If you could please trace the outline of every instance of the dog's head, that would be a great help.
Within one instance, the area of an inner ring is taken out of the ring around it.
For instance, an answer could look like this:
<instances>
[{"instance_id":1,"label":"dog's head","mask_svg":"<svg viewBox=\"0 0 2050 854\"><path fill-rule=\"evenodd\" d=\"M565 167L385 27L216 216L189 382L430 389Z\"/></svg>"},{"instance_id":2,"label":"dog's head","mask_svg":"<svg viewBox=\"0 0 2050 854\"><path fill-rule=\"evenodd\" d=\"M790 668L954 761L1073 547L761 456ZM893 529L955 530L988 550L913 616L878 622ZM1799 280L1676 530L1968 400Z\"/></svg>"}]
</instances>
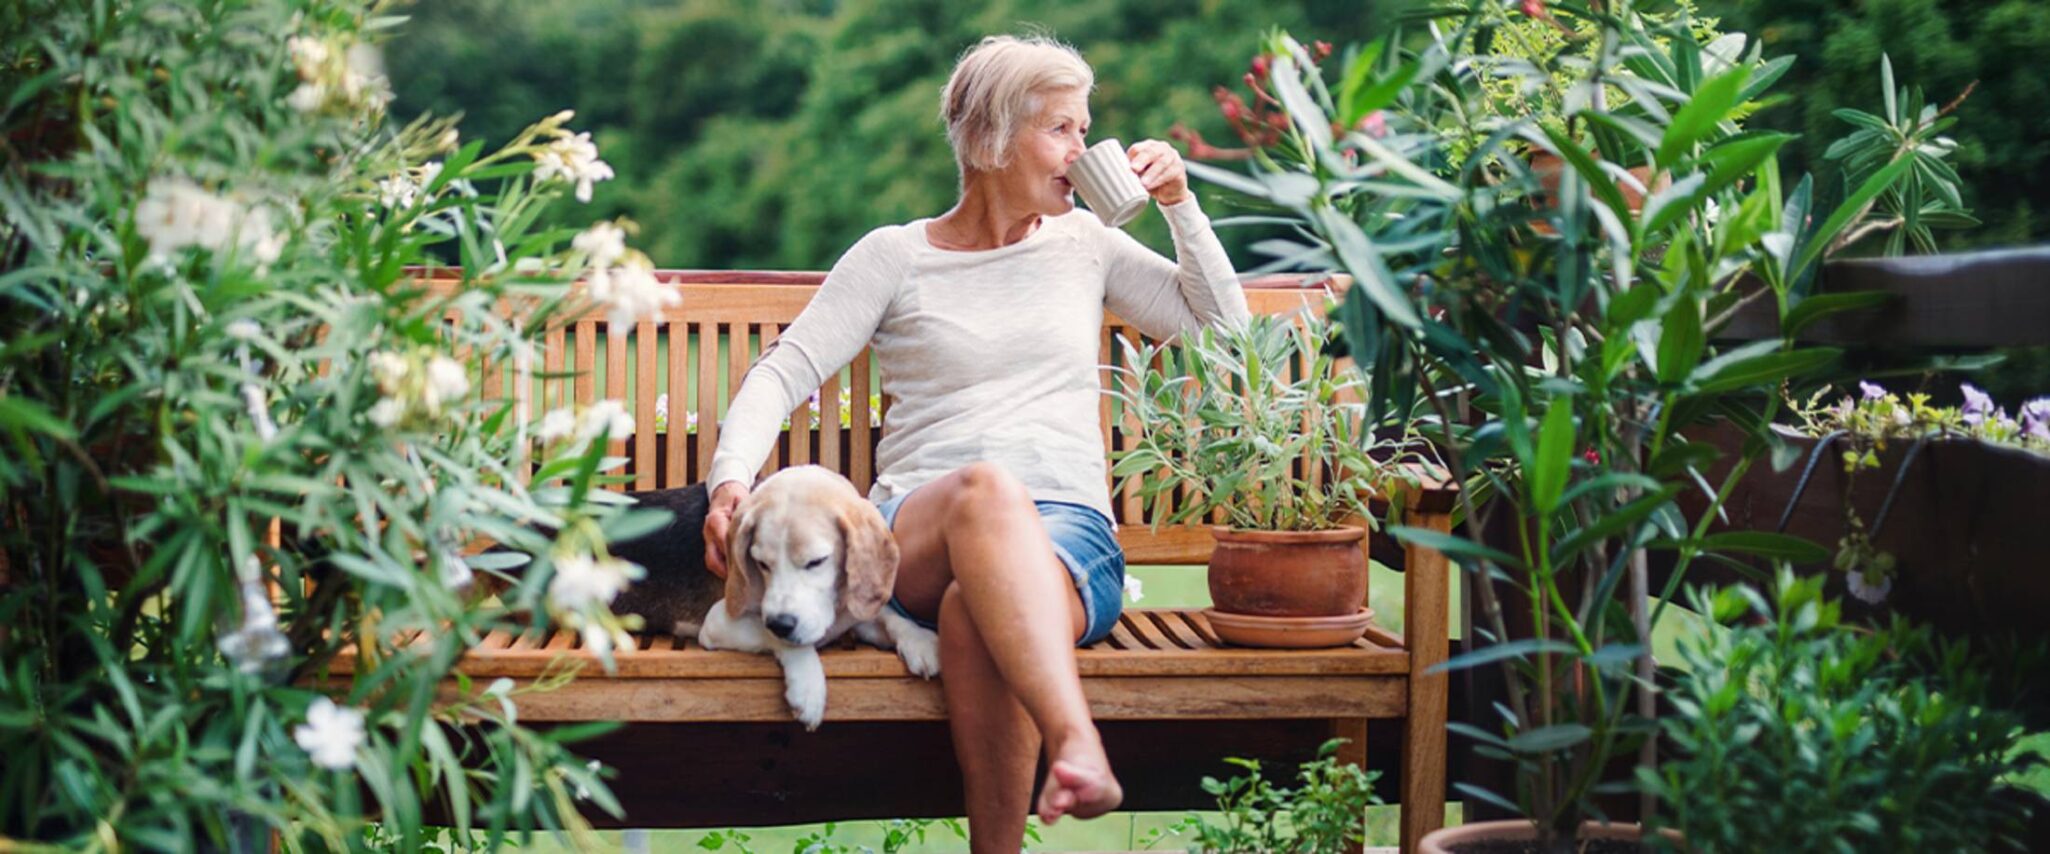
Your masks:
<instances>
[{"instance_id":1,"label":"dog's head","mask_svg":"<svg viewBox=\"0 0 2050 854\"><path fill-rule=\"evenodd\" d=\"M726 606L734 618L758 612L771 632L794 644L814 644L834 625L841 608L859 620L875 619L891 594L899 561L898 548L878 510L863 498L844 477L815 465L782 470L758 485L740 505L729 537Z\"/></svg>"}]
</instances>

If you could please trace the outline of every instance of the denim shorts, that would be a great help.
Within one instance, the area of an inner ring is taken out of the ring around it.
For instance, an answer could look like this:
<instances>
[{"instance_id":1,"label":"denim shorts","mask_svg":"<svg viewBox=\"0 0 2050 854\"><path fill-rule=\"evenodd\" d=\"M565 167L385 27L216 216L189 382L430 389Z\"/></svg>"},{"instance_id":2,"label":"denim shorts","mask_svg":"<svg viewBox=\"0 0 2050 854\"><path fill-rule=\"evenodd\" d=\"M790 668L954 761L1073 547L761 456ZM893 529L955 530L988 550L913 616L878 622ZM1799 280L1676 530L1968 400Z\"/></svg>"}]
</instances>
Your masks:
<instances>
[{"instance_id":1,"label":"denim shorts","mask_svg":"<svg viewBox=\"0 0 2050 854\"><path fill-rule=\"evenodd\" d=\"M1109 636L1122 611L1126 560L1111 524L1099 511L1085 505L1053 501L1034 501L1050 537L1054 552L1068 570L1083 606L1087 627L1077 646L1088 646ZM878 506L887 524L894 530L894 518L902 503L911 493L896 495ZM929 629L937 630L936 622L912 615L894 595L888 605L897 613Z\"/></svg>"}]
</instances>

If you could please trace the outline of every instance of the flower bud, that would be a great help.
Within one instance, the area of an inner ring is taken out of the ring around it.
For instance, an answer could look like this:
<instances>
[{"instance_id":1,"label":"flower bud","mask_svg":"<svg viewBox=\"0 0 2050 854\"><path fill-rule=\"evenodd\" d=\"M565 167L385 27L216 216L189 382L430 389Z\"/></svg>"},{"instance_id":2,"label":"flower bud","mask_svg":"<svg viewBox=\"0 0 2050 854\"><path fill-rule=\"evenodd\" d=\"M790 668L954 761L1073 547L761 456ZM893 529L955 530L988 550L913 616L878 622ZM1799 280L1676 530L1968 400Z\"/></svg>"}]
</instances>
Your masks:
<instances>
[{"instance_id":1,"label":"flower bud","mask_svg":"<svg viewBox=\"0 0 2050 854\"><path fill-rule=\"evenodd\" d=\"M1333 46L1328 42L1321 40L1316 40L1312 46L1312 53L1313 61L1320 62L1329 57L1333 50Z\"/></svg>"},{"instance_id":2,"label":"flower bud","mask_svg":"<svg viewBox=\"0 0 2050 854\"><path fill-rule=\"evenodd\" d=\"M1248 76L1250 82L1251 78L1266 79L1270 71L1270 57L1266 54L1261 54L1254 57L1251 63L1251 70Z\"/></svg>"}]
</instances>

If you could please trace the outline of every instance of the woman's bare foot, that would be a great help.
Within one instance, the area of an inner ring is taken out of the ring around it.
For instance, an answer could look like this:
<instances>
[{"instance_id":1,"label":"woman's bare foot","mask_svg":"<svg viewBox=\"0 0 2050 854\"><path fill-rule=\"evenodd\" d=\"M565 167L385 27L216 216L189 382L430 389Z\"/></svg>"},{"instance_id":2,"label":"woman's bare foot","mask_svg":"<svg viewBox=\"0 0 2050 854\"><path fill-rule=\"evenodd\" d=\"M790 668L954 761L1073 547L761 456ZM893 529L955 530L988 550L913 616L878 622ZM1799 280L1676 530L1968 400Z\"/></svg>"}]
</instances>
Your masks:
<instances>
[{"instance_id":1,"label":"woman's bare foot","mask_svg":"<svg viewBox=\"0 0 2050 854\"><path fill-rule=\"evenodd\" d=\"M1051 825L1063 816L1072 815L1083 819L1094 818L1115 809L1122 801L1122 789L1109 767L1099 744L1091 750L1075 750L1068 756L1054 759L1050 765L1047 778L1038 801L1038 814L1044 823Z\"/></svg>"}]
</instances>

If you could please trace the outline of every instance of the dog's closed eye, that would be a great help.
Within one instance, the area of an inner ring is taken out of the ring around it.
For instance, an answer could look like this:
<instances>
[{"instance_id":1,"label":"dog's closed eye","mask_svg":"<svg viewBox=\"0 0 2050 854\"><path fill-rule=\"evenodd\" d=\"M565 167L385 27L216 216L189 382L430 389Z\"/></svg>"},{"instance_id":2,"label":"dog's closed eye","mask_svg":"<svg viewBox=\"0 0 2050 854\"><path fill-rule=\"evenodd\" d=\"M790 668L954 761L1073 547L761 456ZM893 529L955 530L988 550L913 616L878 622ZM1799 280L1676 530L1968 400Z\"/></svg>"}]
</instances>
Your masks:
<instances>
[{"instance_id":1,"label":"dog's closed eye","mask_svg":"<svg viewBox=\"0 0 2050 854\"><path fill-rule=\"evenodd\" d=\"M804 568L809 569L815 569L824 566L830 559L832 555L825 555L808 561L804 564Z\"/></svg>"}]
</instances>

